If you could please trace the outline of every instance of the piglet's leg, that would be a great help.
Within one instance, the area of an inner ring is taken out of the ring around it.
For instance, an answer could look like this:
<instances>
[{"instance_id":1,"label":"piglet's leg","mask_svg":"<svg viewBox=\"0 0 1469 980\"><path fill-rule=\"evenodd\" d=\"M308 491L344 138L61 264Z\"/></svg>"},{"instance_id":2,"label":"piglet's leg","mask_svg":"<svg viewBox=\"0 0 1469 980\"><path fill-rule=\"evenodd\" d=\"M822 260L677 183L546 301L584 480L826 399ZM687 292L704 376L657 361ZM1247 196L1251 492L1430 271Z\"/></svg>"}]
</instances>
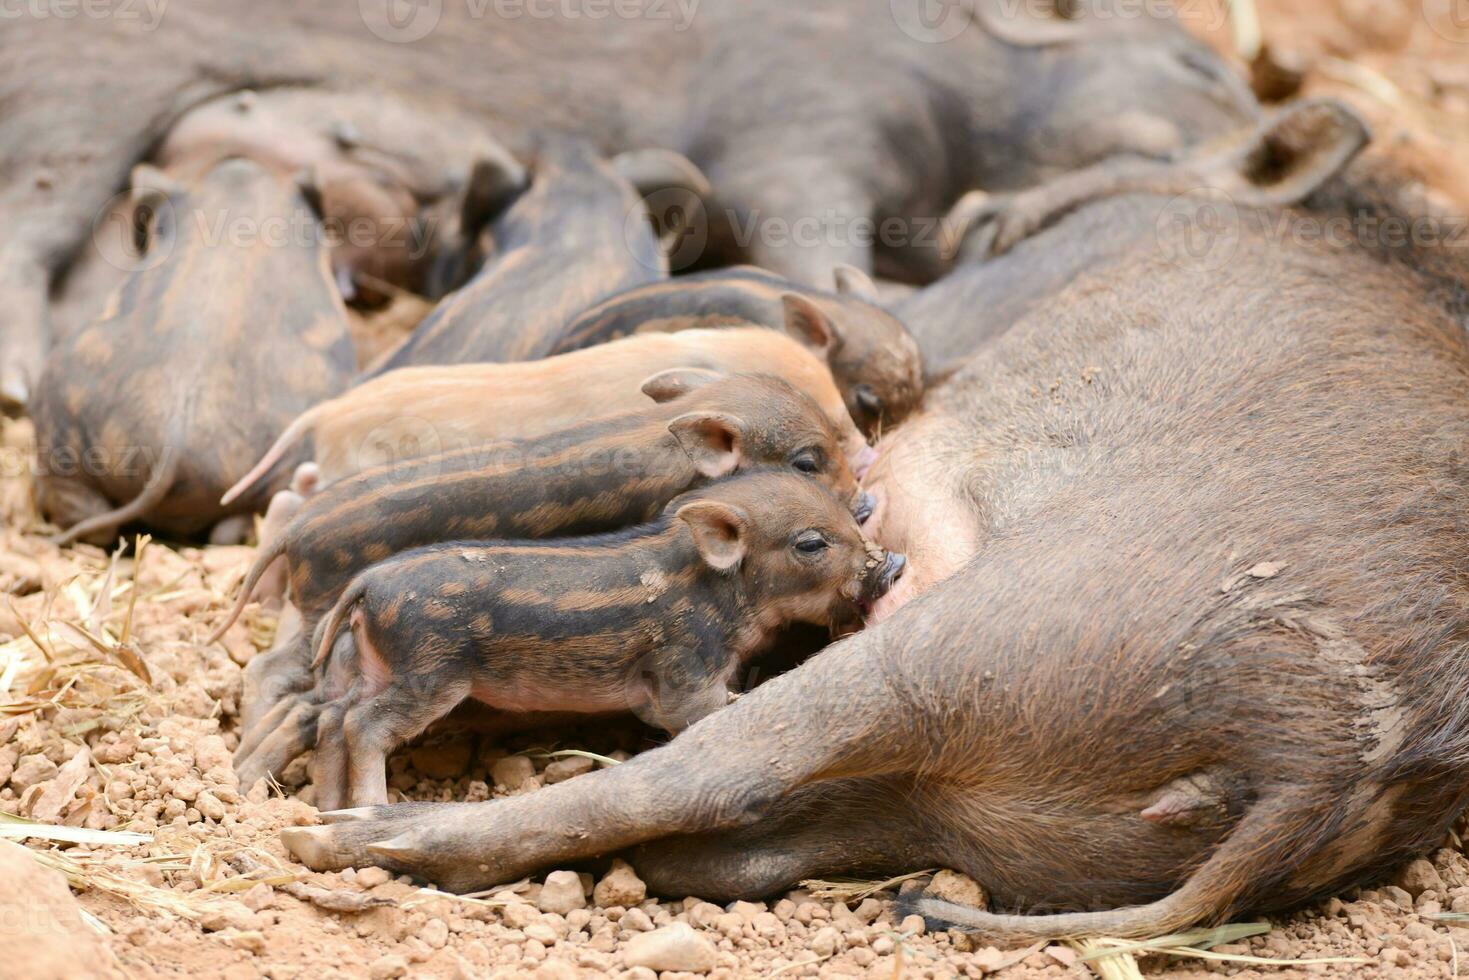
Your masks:
<instances>
[{"instance_id":1,"label":"piglet's leg","mask_svg":"<svg viewBox=\"0 0 1469 980\"><path fill-rule=\"evenodd\" d=\"M113 510L116 505L97 490L81 480L46 474L36 480L36 499L43 515L51 522L63 528L68 528ZM87 539L89 543L109 544L117 537L115 529L94 534Z\"/></svg>"},{"instance_id":2,"label":"piglet's leg","mask_svg":"<svg viewBox=\"0 0 1469 980\"><path fill-rule=\"evenodd\" d=\"M357 807L386 803L386 758L391 751L420 734L432 723L446 716L469 695L471 686L468 679L446 683L416 684L411 680L394 683L380 693L350 706L343 717L342 727L347 750L346 768L351 803Z\"/></svg>"},{"instance_id":3,"label":"piglet's leg","mask_svg":"<svg viewBox=\"0 0 1469 980\"><path fill-rule=\"evenodd\" d=\"M310 774L315 793L315 804L320 809L332 809L346 805L349 801L347 777L349 755L345 740L343 723L348 707L344 699L326 705L322 708L316 729L316 742L310 768Z\"/></svg>"},{"instance_id":4,"label":"piglet's leg","mask_svg":"<svg viewBox=\"0 0 1469 980\"><path fill-rule=\"evenodd\" d=\"M259 740L241 744L235 755L235 770L241 786L252 786L257 780L282 771L292 761L316 743L321 705L308 697L299 696L281 701L276 708L277 717L268 718L269 724L261 724Z\"/></svg>"},{"instance_id":5,"label":"piglet's leg","mask_svg":"<svg viewBox=\"0 0 1469 980\"><path fill-rule=\"evenodd\" d=\"M237 545L244 542L250 531L251 519L248 515L233 515L222 520L211 528L209 536L209 543L213 545Z\"/></svg>"},{"instance_id":6,"label":"piglet's leg","mask_svg":"<svg viewBox=\"0 0 1469 980\"><path fill-rule=\"evenodd\" d=\"M18 414L24 410L40 377L52 340L47 307L47 299L50 271L41 263L30 260L23 246L0 248L0 325L0 410L7 414ZM17 224L7 220L6 229L13 237ZM9 211L4 202L0 204L0 214ZM0 188L0 202L6 197L5 188Z\"/></svg>"},{"instance_id":7,"label":"piglet's leg","mask_svg":"<svg viewBox=\"0 0 1469 980\"><path fill-rule=\"evenodd\" d=\"M236 754L237 763L249 755L249 747L257 744L280 724L281 719L292 710L294 701L315 686L315 678L310 669L310 632L298 626L292 630L283 613L276 635L286 637L268 652L254 657L245 669L241 721L241 745Z\"/></svg>"},{"instance_id":8,"label":"piglet's leg","mask_svg":"<svg viewBox=\"0 0 1469 980\"><path fill-rule=\"evenodd\" d=\"M414 873L454 890L473 890L512 880L545 866L605 854L669 835L707 832L756 823L797 787L830 778L895 771L912 765L913 752L895 733L913 729L904 719L906 700L893 690L878 646L862 634L831 648L807 664L764 685L669 742L624 764L508 800L432 808L374 807L328 816L331 826L287 829L282 838L295 855L315 870L377 864L399 873Z\"/></svg>"}]
</instances>

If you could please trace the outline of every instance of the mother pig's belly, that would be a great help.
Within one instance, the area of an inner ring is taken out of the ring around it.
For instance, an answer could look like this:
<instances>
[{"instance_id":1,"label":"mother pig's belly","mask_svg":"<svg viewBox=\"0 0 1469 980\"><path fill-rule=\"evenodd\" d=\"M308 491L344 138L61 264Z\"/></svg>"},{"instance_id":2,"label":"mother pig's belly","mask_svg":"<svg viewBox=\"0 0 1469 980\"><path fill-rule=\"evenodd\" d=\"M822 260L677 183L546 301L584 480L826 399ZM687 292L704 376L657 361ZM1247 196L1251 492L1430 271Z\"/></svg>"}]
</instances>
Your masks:
<instances>
[{"instance_id":1,"label":"mother pig's belly","mask_svg":"<svg viewBox=\"0 0 1469 980\"><path fill-rule=\"evenodd\" d=\"M868 623L881 622L914 598L959 569L977 553L982 539L980 517L974 506L959 490L965 480L952 470L957 464L942 451L942 447L954 445L951 437L945 441L941 427L954 424L954 420L930 413L911 420L879 444L877 460L864 481L864 487L876 497L876 509L866 529L881 545L908 557L908 571L873 608Z\"/></svg>"}]
</instances>

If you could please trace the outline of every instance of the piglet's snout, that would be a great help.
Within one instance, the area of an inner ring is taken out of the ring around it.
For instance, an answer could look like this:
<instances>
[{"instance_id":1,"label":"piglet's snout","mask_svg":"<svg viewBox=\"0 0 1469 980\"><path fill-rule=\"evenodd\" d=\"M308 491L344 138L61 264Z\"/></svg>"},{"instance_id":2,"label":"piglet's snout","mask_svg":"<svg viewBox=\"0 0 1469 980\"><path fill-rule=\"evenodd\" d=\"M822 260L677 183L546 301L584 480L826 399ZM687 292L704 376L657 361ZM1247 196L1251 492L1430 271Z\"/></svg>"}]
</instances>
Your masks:
<instances>
[{"instance_id":1,"label":"piglet's snout","mask_svg":"<svg viewBox=\"0 0 1469 980\"><path fill-rule=\"evenodd\" d=\"M907 558L901 554L889 552L884 560L868 578L866 603L873 603L885 596L902 576L907 566Z\"/></svg>"}]
</instances>

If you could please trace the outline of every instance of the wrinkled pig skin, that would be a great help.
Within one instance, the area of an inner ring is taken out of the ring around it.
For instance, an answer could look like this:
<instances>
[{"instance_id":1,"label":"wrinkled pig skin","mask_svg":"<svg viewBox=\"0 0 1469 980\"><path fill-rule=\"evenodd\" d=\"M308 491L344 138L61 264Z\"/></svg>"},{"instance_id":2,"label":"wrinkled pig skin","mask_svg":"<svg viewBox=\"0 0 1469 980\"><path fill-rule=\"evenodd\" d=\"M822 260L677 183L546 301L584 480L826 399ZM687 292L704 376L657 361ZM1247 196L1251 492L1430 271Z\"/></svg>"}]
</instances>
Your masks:
<instances>
[{"instance_id":1,"label":"wrinkled pig skin","mask_svg":"<svg viewBox=\"0 0 1469 980\"><path fill-rule=\"evenodd\" d=\"M931 461L917 477L878 471L882 544L909 554L912 577L937 549L924 539L963 535L972 554L948 557L958 569L882 619L652 751L619 766L508 801L371 808L326 815L328 826L286 831L289 847L316 869L379 864L465 890L580 858L625 850L653 891L721 899L765 896L804 878L953 866L985 884L995 913L919 898L922 914L999 940L1082 935L1153 936L1253 912L1280 910L1367 880L1438 843L1465 801L1469 754L1462 661L1469 653L1464 443L1469 434L1468 268L1462 256L1348 247L1273 234L1279 214L1244 213L1227 265L1202 269L1179 258L1177 232L1156 236L1096 276L1082 275L986 346L939 389L885 450ZM1153 227L1168 201L1140 194L1088 206L1037 237L1034 245L1064 250L1110 223ZM1381 197L1342 184L1319 207L1380 214ZM897 520L910 541L883 532ZM1296 210L1302 221L1337 212Z\"/></svg>"},{"instance_id":2,"label":"wrinkled pig skin","mask_svg":"<svg viewBox=\"0 0 1469 980\"><path fill-rule=\"evenodd\" d=\"M1149 6L1148 16L1049 23L1027 3L1014 12L995 0L949 5L955 35L945 40L920 25L927 0L831 0L700 5L686 24L672 17L560 18L479 16L458 0L445 3L432 31L405 43L385 42L364 24L373 7L342 0L301 5L291 0L264 0L251 6L248 25L226 0L194 0L169 7L160 19L24 17L11 20L0 39L0 175L0 221L8 231L0 266L0 390L11 405L24 404L49 341L44 298L125 176L192 105L241 90L288 86L403 91L472 113L521 155L533 129L572 130L611 152L657 146L684 153L705 170L715 187L710 248L724 243L748 260L809 285L825 283L838 262L872 269L872 248L852 221L934 218L972 186L1006 191L1120 152L1156 156L1233 126L1256 111L1248 91L1211 52ZM929 247L935 221L916 220L889 252L900 269ZM820 228L814 236L771 233L799 223Z\"/></svg>"},{"instance_id":3,"label":"wrinkled pig skin","mask_svg":"<svg viewBox=\"0 0 1469 980\"><path fill-rule=\"evenodd\" d=\"M219 497L300 411L345 389L356 362L343 305L332 280L326 246L309 230L319 217L297 184L244 159L223 162L187 186L149 167L137 168L133 219L147 238L147 251L109 301L102 319L57 346L47 363L34 409L38 449L36 496L43 515L66 530L63 539L111 541L127 522L139 521L171 534L194 535L225 519L261 507L290 471L273 471L250 493L223 507ZM301 236L288 232L284 245L269 229L302 228Z\"/></svg>"}]
</instances>

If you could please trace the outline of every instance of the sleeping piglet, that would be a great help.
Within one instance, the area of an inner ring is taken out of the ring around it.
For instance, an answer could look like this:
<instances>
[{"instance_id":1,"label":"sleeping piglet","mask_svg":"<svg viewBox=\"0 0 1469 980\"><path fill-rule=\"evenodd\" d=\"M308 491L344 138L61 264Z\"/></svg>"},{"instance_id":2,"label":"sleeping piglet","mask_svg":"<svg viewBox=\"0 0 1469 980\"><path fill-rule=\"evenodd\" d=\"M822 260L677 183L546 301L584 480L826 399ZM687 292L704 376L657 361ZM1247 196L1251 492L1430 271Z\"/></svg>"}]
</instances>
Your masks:
<instances>
[{"instance_id":1,"label":"sleeping piglet","mask_svg":"<svg viewBox=\"0 0 1469 980\"><path fill-rule=\"evenodd\" d=\"M144 250L140 265L112 295L101 321L65 339L50 355L32 406L38 449L36 493L43 515L67 529L61 540L111 540L127 522L140 521L171 534L191 535L258 507L285 472L263 472L254 492L222 506L220 496L300 412L346 387L356 364L344 306L337 292L309 189L252 161L230 158L185 185L144 164L134 171L132 220Z\"/></svg>"},{"instance_id":2,"label":"sleeping piglet","mask_svg":"<svg viewBox=\"0 0 1469 980\"><path fill-rule=\"evenodd\" d=\"M901 575L906 560L867 541L845 505L808 478L784 472L738 476L676 499L654 523L602 536L529 542L450 543L407 552L362 573L349 586L319 632L318 663L333 655L323 683L328 700L319 715L313 771L319 807L386 803L386 755L469 698L503 711L632 712L667 730L678 731L730 702L738 668L791 623L851 623ZM350 625L351 648L335 647L339 632Z\"/></svg>"}]
</instances>

